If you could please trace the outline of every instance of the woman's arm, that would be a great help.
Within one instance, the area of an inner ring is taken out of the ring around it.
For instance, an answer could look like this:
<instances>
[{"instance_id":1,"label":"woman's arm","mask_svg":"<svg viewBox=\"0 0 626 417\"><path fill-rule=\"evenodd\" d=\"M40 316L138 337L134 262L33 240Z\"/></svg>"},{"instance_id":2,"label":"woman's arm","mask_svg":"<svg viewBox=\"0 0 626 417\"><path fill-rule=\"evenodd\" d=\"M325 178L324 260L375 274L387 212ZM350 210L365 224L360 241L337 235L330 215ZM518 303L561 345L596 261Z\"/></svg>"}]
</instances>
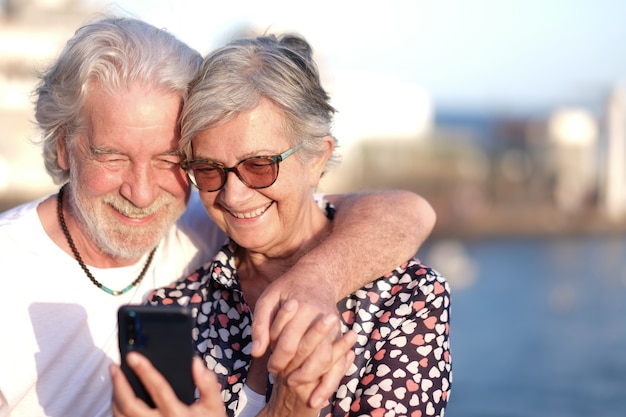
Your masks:
<instances>
[{"instance_id":1,"label":"woman's arm","mask_svg":"<svg viewBox=\"0 0 626 417\"><path fill-rule=\"evenodd\" d=\"M362 371L358 385L344 387L345 397L351 399L349 404L334 404L333 415L342 410L349 416L376 415L384 411L396 415L443 416L450 392L451 374L451 363L449 337L450 303L449 287L445 280L433 270L419 263L411 263L409 267L396 273L393 278L386 281L392 285L383 290L376 286L366 293L357 295L358 303L342 303L341 310L353 312L354 322L347 325L360 331L357 357L355 363ZM360 310L366 312L379 311L369 317L360 314Z\"/></svg>"}]
</instances>

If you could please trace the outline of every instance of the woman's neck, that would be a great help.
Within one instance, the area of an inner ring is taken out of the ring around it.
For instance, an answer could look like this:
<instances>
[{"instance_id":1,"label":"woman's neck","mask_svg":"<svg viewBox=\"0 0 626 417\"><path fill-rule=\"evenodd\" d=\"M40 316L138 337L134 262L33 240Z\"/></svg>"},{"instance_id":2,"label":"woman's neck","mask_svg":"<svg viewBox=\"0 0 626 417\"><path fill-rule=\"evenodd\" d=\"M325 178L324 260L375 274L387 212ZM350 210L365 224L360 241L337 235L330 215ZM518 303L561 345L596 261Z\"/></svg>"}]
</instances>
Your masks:
<instances>
[{"instance_id":1,"label":"woman's neck","mask_svg":"<svg viewBox=\"0 0 626 417\"><path fill-rule=\"evenodd\" d=\"M323 241L330 233L332 229L332 222L322 214L312 224L316 225L311 227L309 233L303 234L301 239L291 242L290 249L285 248L278 253L271 254L256 252L240 247L236 250L237 262L237 271L244 295L248 304L253 307L257 299L267 286L287 272L299 259Z\"/></svg>"}]
</instances>

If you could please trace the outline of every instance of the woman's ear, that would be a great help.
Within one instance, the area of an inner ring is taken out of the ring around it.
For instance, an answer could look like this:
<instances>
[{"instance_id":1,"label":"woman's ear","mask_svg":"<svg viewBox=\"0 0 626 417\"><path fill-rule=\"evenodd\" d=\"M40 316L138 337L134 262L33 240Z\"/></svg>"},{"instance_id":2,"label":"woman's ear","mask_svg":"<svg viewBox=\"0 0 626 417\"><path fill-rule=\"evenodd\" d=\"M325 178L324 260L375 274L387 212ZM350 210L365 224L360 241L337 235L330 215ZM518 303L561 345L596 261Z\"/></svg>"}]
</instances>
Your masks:
<instances>
[{"instance_id":1,"label":"woman's ear","mask_svg":"<svg viewBox=\"0 0 626 417\"><path fill-rule=\"evenodd\" d=\"M324 152L322 153L312 161L310 168L310 187L317 187L326 167L328 161L332 154L334 150L334 140L332 136L326 135L318 141L323 142L324 146Z\"/></svg>"}]
</instances>

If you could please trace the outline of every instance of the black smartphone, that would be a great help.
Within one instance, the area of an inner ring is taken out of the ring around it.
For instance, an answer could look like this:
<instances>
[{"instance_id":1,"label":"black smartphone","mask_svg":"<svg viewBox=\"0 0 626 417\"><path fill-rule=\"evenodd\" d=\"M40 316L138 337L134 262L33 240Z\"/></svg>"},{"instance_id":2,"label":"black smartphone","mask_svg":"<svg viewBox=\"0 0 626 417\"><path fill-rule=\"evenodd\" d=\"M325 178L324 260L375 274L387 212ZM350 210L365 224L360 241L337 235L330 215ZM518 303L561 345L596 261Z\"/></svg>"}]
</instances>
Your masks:
<instances>
[{"instance_id":1,"label":"black smartphone","mask_svg":"<svg viewBox=\"0 0 626 417\"><path fill-rule=\"evenodd\" d=\"M191 370L193 354L192 331L192 320L190 312L187 308L174 306L125 305L118 309L119 346L121 357L121 368L137 396L154 409L155 404L139 379L126 363L126 354L135 351L147 357L152 363L169 382L182 403L192 404L195 399L195 390Z\"/></svg>"}]
</instances>

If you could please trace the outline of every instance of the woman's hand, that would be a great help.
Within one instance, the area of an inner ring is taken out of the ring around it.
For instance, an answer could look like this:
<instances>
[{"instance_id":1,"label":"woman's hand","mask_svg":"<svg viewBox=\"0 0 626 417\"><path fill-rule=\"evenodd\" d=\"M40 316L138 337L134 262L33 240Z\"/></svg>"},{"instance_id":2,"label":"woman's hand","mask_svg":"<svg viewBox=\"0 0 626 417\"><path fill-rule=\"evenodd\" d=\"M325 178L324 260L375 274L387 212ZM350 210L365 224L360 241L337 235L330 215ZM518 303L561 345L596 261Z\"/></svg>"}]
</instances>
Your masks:
<instances>
[{"instance_id":1,"label":"woman's hand","mask_svg":"<svg viewBox=\"0 0 626 417\"><path fill-rule=\"evenodd\" d=\"M268 404L260 415L277 417L291 415L306 416L310 415L317 416L320 409L327 405L328 392L334 392L342 378L354 360L353 346L356 341L356 333L350 331L333 342L331 335L335 334L338 318L333 315L327 315L313 324L300 340L296 354L284 369L275 375L275 382L270 400ZM306 377L299 381L301 375Z\"/></svg>"},{"instance_id":2,"label":"woman's hand","mask_svg":"<svg viewBox=\"0 0 626 417\"><path fill-rule=\"evenodd\" d=\"M192 405L186 405L180 401L167 381L154 367L147 358L135 352L127 354L127 361L130 367L137 375L144 385L154 402L157 408L151 408L144 402L136 397L128 381L118 365L110 365L113 388L112 410L115 417L141 417L145 416L156 417L225 417L226 413L221 395L221 388L214 373L208 370L199 358L194 358L192 369L193 378L200 394L200 399Z\"/></svg>"},{"instance_id":3,"label":"woman's hand","mask_svg":"<svg viewBox=\"0 0 626 417\"><path fill-rule=\"evenodd\" d=\"M271 350L267 370L274 375L288 375L290 381L300 384L315 381L324 382L328 379L335 380L342 367L335 367L331 372L335 372L321 380L320 368L316 367L317 360L313 357L306 362L301 354L299 360L294 359L302 347L302 341L308 331L322 331L327 339L325 345L328 350L341 333L336 303L331 293L317 284L315 279L287 279L287 274L272 283L256 303L252 325L252 335L253 339L252 356L261 357L267 349ZM332 395L335 387L328 389L329 383L323 383L313 394L312 402L320 402ZM328 322L325 327L321 321L329 314L335 316L335 320ZM293 364L298 362L304 365L299 369L294 369ZM320 351L319 355L329 359L330 355ZM266 335L259 329L267 329ZM321 325L325 328L316 327Z\"/></svg>"}]
</instances>

